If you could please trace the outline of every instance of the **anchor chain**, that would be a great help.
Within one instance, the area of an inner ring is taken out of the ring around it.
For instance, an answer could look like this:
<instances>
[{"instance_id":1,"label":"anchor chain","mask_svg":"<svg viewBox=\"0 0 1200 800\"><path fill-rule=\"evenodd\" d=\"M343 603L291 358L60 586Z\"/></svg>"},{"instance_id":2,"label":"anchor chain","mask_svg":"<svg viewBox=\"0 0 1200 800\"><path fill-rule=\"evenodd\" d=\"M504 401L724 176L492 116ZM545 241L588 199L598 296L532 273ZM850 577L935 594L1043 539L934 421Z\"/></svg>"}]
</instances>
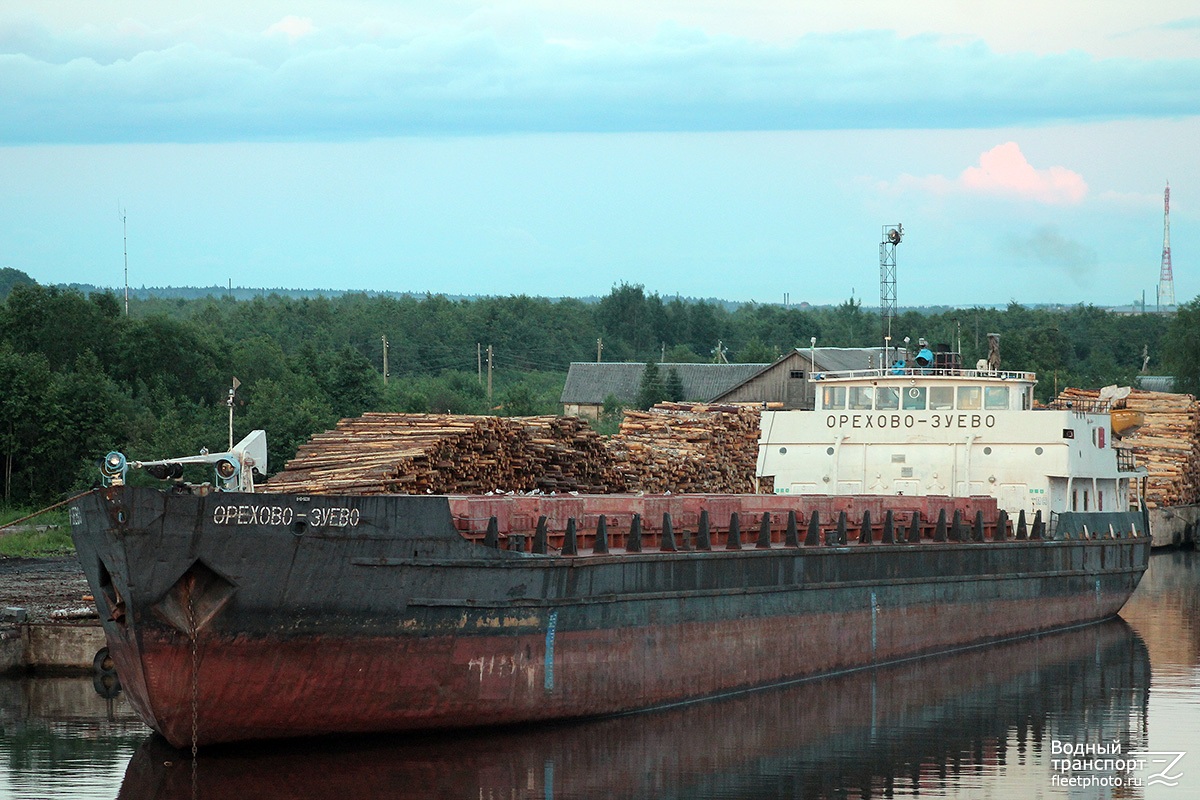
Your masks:
<instances>
[{"instance_id":1,"label":"anchor chain","mask_svg":"<svg viewBox=\"0 0 1200 800\"><path fill-rule=\"evenodd\" d=\"M197 771L198 735L198 648L193 593L194 583L188 593L187 613L191 651L191 769L192 798L196 798L198 777Z\"/></svg>"}]
</instances>

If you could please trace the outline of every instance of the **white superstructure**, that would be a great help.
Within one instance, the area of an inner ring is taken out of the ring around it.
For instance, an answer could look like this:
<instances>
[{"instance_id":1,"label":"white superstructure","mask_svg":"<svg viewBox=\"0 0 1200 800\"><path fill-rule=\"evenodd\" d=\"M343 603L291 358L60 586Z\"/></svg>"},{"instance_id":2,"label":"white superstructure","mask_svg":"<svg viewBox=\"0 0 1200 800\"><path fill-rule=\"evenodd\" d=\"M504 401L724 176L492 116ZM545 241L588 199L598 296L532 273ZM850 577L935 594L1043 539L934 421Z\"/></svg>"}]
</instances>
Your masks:
<instances>
[{"instance_id":1,"label":"white superstructure","mask_svg":"<svg viewBox=\"0 0 1200 800\"><path fill-rule=\"evenodd\" d=\"M1130 452L1115 448L1107 404L1044 409L1033 409L1034 373L960 369L955 356L938 369L898 361L893 367L810 375L817 388L815 411L764 411L762 418L757 473L760 479L773 478L776 493L839 495L992 495L1010 515L1041 513L1048 521L1061 512L1114 512L1130 510L1131 489L1144 470L1135 469Z\"/></svg>"}]
</instances>

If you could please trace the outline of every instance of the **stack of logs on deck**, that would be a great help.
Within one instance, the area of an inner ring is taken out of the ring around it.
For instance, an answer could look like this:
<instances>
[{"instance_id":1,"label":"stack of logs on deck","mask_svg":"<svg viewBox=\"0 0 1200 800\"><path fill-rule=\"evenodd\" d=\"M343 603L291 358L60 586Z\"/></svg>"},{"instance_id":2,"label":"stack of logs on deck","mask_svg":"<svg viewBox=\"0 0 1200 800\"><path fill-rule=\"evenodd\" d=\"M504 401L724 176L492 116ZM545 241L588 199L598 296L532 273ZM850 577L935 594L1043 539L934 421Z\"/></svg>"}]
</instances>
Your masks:
<instances>
[{"instance_id":1,"label":"stack of logs on deck","mask_svg":"<svg viewBox=\"0 0 1200 800\"><path fill-rule=\"evenodd\" d=\"M630 412L619 435L605 440L578 417L502 417L376 413L342 420L334 430L316 434L269 483L272 491L312 494L467 493L522 491L609 493L644 491L753 492L758 433L758 410L750 407L663 405L650 412Z\"/></svg>"},{"instance_id":2,"label":"stack of logs on deck","mask_svg":"<svg viewBox=\"0 0 1200 800\"><path fill-rule=\"evenodd\" d=\"M585 421L575 417L540 416L517 418L494 418L520 426L529 439L511 455L516 472L511 487L496 486L497 489L536 490L547 492L563 492L604 493L622 490L619 476L608 459L603 438L589 427Z\"/></svg>"},{"instance_id":3,"label":"stack of logs on deck","mask_svg":"<svg viewBox=\"0 0 1200 800\"><path fill-rule=\"evenodd\" d=\"M612 482L614 471L608 466L601 437L574 417L532 417L524 418L431 414L368 413L358 418L342 419L334 430L314 435L269 483L273 491L318 494L341 493L370 494L481 493L491 491L600 491Z\"/></svg>"},{"instance_id":4,"label":"stack of logs on deck","mask_svg":"<svg viewBox=\"0 0 1200 800\"><path fill-rule=\"evenodd\" d=\"M1137 431L1122 438L1119 446L1132 450L1139 466L1146 466L1148 473L1146 492L1147 502L1151 507L1192 504L1200 500L1200 404L1192 395L1132 390L1127 398L1115 402L1114 407L1143 412L1145 419L1144 425ZM1059 395L1060 400L1097 400L1099 391L1068 388Z\"/></svg>"},{"instance_id":5,"label":"stack of logs on deck","mask_svg":"<svg viewBox=\"0 0 1200 800\"><path fill-rule=\"evenodd\" d=\"M760 407L748 405L700 405L681 403L660 403L649 411L626 411L618 436L608 440L609 451L629 488L652 493L680 492L754 493L759 434Z\"/></svg>"}]
</instances>

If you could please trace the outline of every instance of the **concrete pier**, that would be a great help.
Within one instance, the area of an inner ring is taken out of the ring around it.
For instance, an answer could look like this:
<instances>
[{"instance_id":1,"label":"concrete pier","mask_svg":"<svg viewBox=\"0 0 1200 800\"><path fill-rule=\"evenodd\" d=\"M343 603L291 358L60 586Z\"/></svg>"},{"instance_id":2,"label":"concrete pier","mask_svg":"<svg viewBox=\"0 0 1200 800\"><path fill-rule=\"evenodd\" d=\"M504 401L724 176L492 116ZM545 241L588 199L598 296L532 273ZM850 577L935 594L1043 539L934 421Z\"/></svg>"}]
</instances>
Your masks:
<instances>
[{"instance_id":1,"label":"concrete pier","mask_svg":"<svg viewBox=\"0 0 1200 800\"><path fill-rule=\"evenodd\" d=\"M106 644L103 629L97 624L30 623L23 618L21 610L8 608L0 616L0 674L9 674L27 671L74 672L92 672L94 656Z\"/></svg>"},{"instance_id":2,"label":"concrete pier","mask_svg":"<svg viewBox=\"0 0 1200 800\"><path fill-rule=\"evenodd\" d=\"M1150 525L1152 537L1152 547L1156 548L1194 546L1196 540L1197 527L1200 522L1200 506L1194 505L1152 508L1150 512Z\"/></svg>"}]
</instances>

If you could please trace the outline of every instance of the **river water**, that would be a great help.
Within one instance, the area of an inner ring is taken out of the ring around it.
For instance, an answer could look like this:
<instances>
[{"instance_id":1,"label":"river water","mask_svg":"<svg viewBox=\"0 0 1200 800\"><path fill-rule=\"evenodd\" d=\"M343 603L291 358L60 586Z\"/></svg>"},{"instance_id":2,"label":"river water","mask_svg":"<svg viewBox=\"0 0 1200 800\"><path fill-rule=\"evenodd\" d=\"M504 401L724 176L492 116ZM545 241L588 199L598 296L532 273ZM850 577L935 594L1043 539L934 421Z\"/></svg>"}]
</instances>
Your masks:
<instances>
[{"instance_id":1,"label":"river water","mask_svg":"<svg viewBox=\"0 0 1200 800\"><path fill-rule=\"evenodd\" d=\"M91 678L0 679L0 799L95 798L133 800L212 798L347 800L354 798L469 798L473 800L583 798L1194 798L1200 793L1200 555L1183 552L1155 555L1139 589L1118 620L1070 631L650 713L585 723L445 736L372 737L204 750L196 763L150 734L119 697L105 700Z\"/></svg>"}]
</instances>

